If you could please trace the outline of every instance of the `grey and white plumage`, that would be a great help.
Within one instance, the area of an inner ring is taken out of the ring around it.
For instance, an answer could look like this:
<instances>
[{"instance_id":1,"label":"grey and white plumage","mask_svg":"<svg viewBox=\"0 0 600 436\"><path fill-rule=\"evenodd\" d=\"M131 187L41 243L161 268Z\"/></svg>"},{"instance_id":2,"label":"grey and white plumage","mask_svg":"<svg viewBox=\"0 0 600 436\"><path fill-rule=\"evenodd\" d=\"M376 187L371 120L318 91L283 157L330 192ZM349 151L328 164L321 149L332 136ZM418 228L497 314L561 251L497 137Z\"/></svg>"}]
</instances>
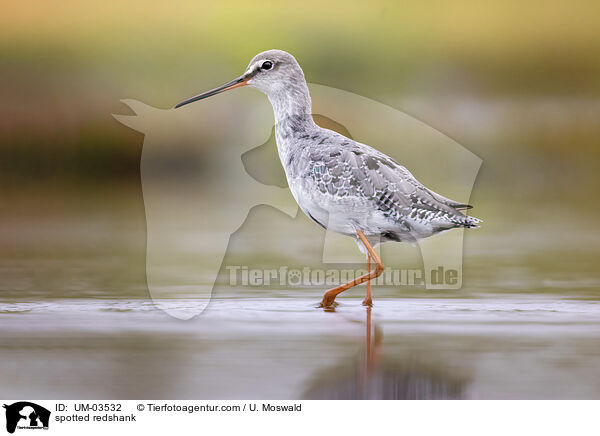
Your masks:
<instances>
[{"instance_id":1,"label":"grey and white plumage","mask_svg":"<svg viewBox=\"0 0 600 436\"><path fill-rule=\"evenodd\" d=\"M350 139L336 132L317 126L312 117L310 96L302 70L293 56L280 50L271 50L258 54L251 62L247 70L250 74L266 60L274 63L272 70L248 81L248 85L263 91L268 97L274 109L276 140L280 157L291 191L302 210L313 220L327 229L355 237L357 230L361 230L373 244L389 241L401 241L412 242L452 228L463 227L471 228L478 227L479 219L467 216L460 211L471 206L448 199L426 188L404 167L388 156L369 146Z\"/></svg>"},{"instance_id":2,"label":"grey and white plumage","mask_svg":"<svg viewBox=\"0 0 600 436\"><path fill-rule=\"evenodd\" d=\"M302 69L292 55L280 50L269 50L259 54L252 59L245 73L234 81L181 103L177 107L235 87L246 85L256 88L267 95L274 109L276 139L279 155L292 193L303 212L324 228L356 238L357 231L362 231L372 245L388 241L412 242L454 228L478 228L479 219L465 215L460 211L472 207L446 198L421 185L407 169L388 156L367 145L352 140L336 132L318 126L313 120L310 95Z\"/></svg>"}]
</instances>

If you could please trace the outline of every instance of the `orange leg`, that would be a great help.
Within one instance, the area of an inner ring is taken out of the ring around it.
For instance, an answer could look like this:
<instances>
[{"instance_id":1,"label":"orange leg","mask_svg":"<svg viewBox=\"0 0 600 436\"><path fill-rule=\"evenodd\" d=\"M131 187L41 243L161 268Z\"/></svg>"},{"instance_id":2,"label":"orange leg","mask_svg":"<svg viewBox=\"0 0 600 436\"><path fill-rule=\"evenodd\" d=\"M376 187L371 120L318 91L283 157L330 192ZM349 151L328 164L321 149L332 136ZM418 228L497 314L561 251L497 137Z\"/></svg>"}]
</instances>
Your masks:
<instances>
[{"instance_id":1,"label":"orange leg","mask_svg":"<svg viewBox=\"0 0 600 436\"><path fill-rule=\"evenodd\" d=\"M346 290L377 277L384 271L384 265L379 257L361 230L357 231L357 235L364 245L367 250L368 254L375 262L375 268L372 272L370 269L370 261L369 264L369 271L365 274L347 283L327 291L323 297L320 307L329 307L334 303L336 296Z\"/></svg>"},{"instance_id":2,"label":"orange leg","mask_svg":"<svg viewBox=\"0 0 600 436\"><path fill-rule=\"evenodd\" d=\"M372 288L371 279L369 279L366 284L366 296L362 303L364 306L371 307L373 306L372 299ZM370 274L371 270L371 257L367 252L367 273Z\"/></svg>"}]
</instances>

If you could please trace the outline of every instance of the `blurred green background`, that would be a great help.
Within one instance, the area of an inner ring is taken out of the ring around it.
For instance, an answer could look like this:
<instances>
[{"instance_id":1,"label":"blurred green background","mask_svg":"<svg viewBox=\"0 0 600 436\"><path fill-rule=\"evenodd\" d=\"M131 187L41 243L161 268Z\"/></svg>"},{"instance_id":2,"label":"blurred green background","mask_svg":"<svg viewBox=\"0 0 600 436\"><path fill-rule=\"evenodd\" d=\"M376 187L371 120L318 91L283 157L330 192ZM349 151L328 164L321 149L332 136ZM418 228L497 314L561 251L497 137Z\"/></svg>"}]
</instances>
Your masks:
<instances>
[{"instance_id":1,"label":"blurred green background","mask_svg":"<svg viewBox=\"0 0 600 436\"><path fill-rule=\"evenodd\" d=\"M165 109L182 99L237 76L257 52L276 47L294 53L310 82L340 88L390 105L441 131L482 158L484 162L471 198L487 225L470 247L474 257L491 250L501 261L487 259L486 269L501 262L524 263L511 249L507 235L527 244L537 257L527 261L561 277L574 268L586 277L595 274L598 236L596 226L600 146L600 54L599 3L594 1L454 2L304 2L92 1L47 1L3 2L0 18L0 63L2 72L0 110L0 182L2 186L2 288L6 295L82 292L146 295L144 267L145 225L139 170L143 136L113 120L111 113L131 113L119 100L128 97ZM557 255L584 251L574 265L556 267ZM197 148L209 146L198 136ZM541 254L539 246L555 250Z\"/></svg>"},{"instance_id":2,"label":"blurred green background","mask_svg":"<svg viewBox=\"0 0 600 436\"><path fill-rule=\"evenodd\" d=\"M109 115L123 110L118 100L130 97L164 109L197 90L213 86L238 74L253 55L265 49L280 48L293 53L302 65L310 82L333 86L371 98L408 112L457 140L482 157L488 166L486 173L527 191L554 183L576 196L587 173L596 169L594 157L599 150L600 36L597 19L600 9L597 1L453 2L371 2L360 5L346 2L225 2L87 1L46 1L4 2L0 19L0 51L2 70L1 131L2 143L1 178L20 187L25 182L94 182L126 178L135 179L141 144L140 137L117 124ZM537 184L523 189L523 181Z\"/></svg>"}]
</instances>

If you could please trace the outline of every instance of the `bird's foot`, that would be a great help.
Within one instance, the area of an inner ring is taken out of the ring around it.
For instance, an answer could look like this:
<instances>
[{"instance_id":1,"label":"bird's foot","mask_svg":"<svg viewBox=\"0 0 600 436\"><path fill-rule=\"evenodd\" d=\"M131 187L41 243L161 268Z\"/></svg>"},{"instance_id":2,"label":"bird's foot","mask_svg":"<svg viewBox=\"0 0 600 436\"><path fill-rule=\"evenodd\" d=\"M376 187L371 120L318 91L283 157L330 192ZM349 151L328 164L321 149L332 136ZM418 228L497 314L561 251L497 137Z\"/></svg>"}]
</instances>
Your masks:
<instances>
[{"instance_id":1,"label":"bird's foot","mask_svg":"<svg viewBox=\"0 0 600 436\"><path fill-rule=\"evenodd\" d=\"M325 294L321 302L317 307L320 308L329 309L334 308L338 306L338 304L335 300L335 296L329 296Z\"/></svg>"}]
</instances>

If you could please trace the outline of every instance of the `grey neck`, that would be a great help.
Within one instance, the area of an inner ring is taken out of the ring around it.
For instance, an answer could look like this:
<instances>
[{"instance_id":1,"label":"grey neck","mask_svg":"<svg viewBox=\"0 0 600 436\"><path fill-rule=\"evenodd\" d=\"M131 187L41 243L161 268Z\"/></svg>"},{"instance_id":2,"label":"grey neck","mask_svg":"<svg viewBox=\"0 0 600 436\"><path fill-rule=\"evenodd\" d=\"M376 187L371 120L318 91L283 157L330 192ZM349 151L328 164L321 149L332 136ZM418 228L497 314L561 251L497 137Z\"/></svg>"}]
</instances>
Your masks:
<instances>
[{"instance_id":1,"label":"grey neck","mask_svg":"<svg viewBox=\"0 0 600 436\"><path fill-rule=\"evenodd\" d=\"M297 83L283 87L283 85L277 92L271 92L267 94L273 108L275 120L275 133L277 146L279 155L287 175L288 174L287 167L289 164L289 157L298 142L309 133L319 128L314 122L311 111L311 101L307 85L304 81L301 83Z\"/></svg>"},{"instance_id":2,"label":"grey neck","mask_svg":"<svg viewBox=\"0 0 600 436\"><path fill-rule=\"evenodd\" d=\"M268 93L268 98L272 105L274 113L276 128L279 124L283 126L291 123L296 125L300 128L310 128L316 126L312 117L311 98L306 84L304 81L300 83L287 84L272 92Z\"/></svg>"}]
</instances>

